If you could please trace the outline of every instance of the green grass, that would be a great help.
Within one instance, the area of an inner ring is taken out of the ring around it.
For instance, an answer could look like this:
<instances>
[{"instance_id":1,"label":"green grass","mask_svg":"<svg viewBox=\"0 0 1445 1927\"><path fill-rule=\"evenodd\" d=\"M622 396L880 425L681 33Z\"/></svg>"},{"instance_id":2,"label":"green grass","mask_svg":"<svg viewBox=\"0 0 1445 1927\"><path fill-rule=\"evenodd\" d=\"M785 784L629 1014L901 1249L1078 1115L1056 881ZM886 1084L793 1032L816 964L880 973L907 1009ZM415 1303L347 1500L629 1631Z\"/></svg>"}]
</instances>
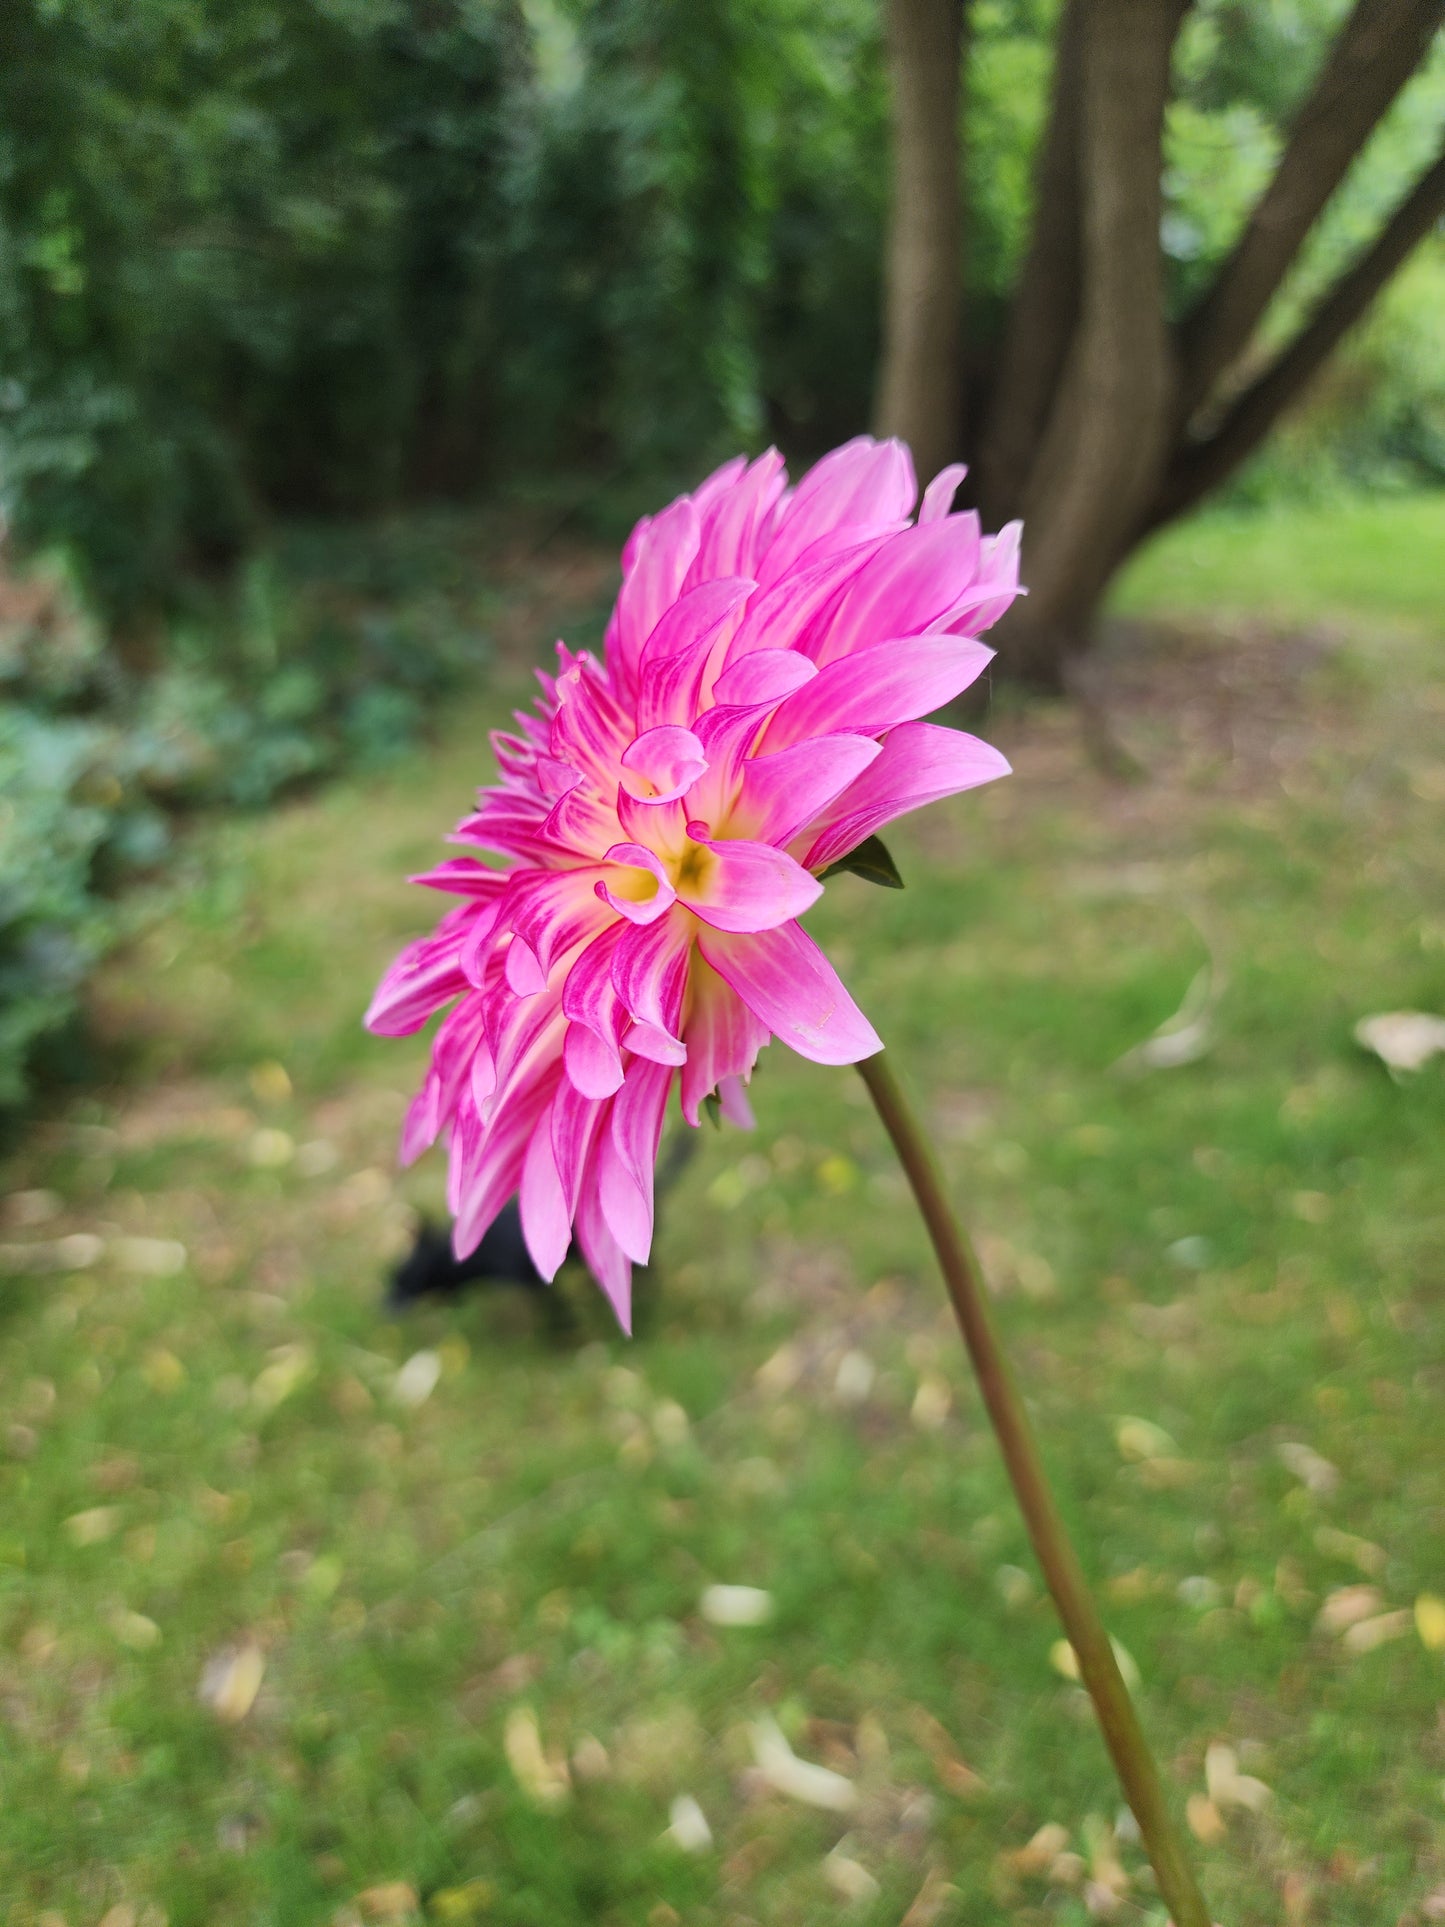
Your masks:
<instances>
[{"instance_id":1,"label":"green grass","mask_svg":"<svg viewBox=\"0 0 1445 1927\"><path fill-rule=\"evenodd\" d=\"M1349 499L1327 510L1286 504L1258 513L1209 512L1156 538L1127 569L1114 595L1114 607L1128 615L1211 611L1227 618L1255 616L1286 623L1332 623L1343 629L1403 625L1425 632L1438 642L1445 610L1445 490L1426 494Z\"/></svg>"},{"instance_id":2,"label":"green grass","mask_svg":"<svg viewBox=\"0 0 1445 1927\"><path fill-rule=\"evenodd\" d=\"M101 983L100 1017L128 1068L111 1088L63 1103L13 1159L0 1332L0 1713L0 1890L16 1925L224 1927L407 1917L553 1927L820 1922L909 1923L1085 1922L1076 1866L1046 1878L1013 1856L1049 1821L1085 1856L1108 1842L1120 1801L1085 1704L1049 1660L1056 1633L919 1230L857 1080L768 1051L754 1085L758 1135L710 1134L664 1213L659 1266L636 1342L620 1340L584 1279L567 1277L579 1340L549 1341L529 1304L499 1295L385 1319L378 1286L414 1205L438 1208L439 1168L393 1175L394 1129L424 1047L368 1040L358 1020L377 970L429 911L405 885L484 774L498 694L456 712L436 753L207 839L191 892ZM1395 1083L1350 1040L1366 1011L1445 1007L1441 801L1445 662L1409 637L1376 651L1367 612L1404 607L1430 505L1399 504L1324 521L1183 529L1139 566L1127 606L1226 608L1269 575L1272 607L1313 621L1327 596L1308 556L1354 559L1330 589L1363 645L1325 651L1210 634L1110 669L1117 732L1149 774L1120 788L1090 766L1068 711L1042 706L992 718L1016 777L916 820L891 840L910 887L899 895L841 879L812 919L922 1100L999 1294L999 1312L1112 1629L1139 1664L1144 1714L1175 1792L1206 1832L1204 1750L1222 1740L1273 1794L1262 1813L1225 1807L1199 1855L1216 1916L1236 1927L1412 1921L1445 1878L1445 1657L1416 1636L1413 1602L1445 1591L1445 1479L1440 1451L1445 1075ZM770 1795L752 1773L749 1724L763 1714L861 1789L846 1818ZM1117 1061L1174 1011L1206 959L1217 991L1212 1048L1187 1068L1130 1077ZM504 1733L529 1715L573 1786L556 1808L531 1798L507 1762ZM265 1667L253 1705L229 1723L197 1691L216 1657L255 1649ZM768 1587L770 1624L718 1630L697 1609L710 1581ZM1317 1624L1326 1598L1367 1583L1381 1644L1360 1652ZM677 1793L702 1803L715 1845L690 1859L661 1838ZM1140 1851L1124 1838L1122 1921L1157 1920ZM441 1377L419 1406L397 1396L398 1367L427 1350ZM879 1884L849 1907L824 1871L835 1849Z\"/></svg>"}]
</instances>

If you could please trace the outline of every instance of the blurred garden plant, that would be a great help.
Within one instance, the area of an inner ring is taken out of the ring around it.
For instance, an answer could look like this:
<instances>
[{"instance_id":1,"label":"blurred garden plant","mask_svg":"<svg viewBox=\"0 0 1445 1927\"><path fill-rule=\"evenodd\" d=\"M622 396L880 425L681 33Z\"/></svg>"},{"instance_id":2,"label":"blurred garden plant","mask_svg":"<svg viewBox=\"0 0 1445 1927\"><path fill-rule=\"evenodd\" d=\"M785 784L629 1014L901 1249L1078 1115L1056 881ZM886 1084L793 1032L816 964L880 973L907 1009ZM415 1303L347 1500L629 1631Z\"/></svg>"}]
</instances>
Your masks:
<instances>
[{"instance_id":1,"label":"blurred garden plant","mask_svg":"<svg viewBox=\"0 0 1445 1927\"><path fill-rule=\"evenodd\" d=\"M880 1055L882 1040L798 920L840 869L895 886L900 880L876 831L907 811L1008 773L1003 756L972 736L922 720L975 682L994 654L977 639L1018 596L1019 524L987 537L973 512L951 512L962 466L945 467L918 501L912 460L902 443L860 437L821 460L792 490L777 452L733 460L632 534L622 555L622 584L600 660L562 645L539 704L493 741L502 774L452 836L462 852L413 880L461 900L386 972L366 1019L380 1034L411 1034L449 1005L402 1135L406 1160L445 1136L457 1256L471 1252L513 1194L536 1268L552 1279L575 1238L625 1330L630 1326L630 1268L651 1253L654 1167L673 1084L692 1127L706 1104L750 1125L746 1088L762 1048L776 1037L815 1063L857 1064L919 1200L1028 1525L1177 1927L1207 1927L1207 1917L1118 1666L1051 1497L1023 1405L992 1331L975 1264L949 1210L925 1143Z\"/></svg>"}]
</instances>

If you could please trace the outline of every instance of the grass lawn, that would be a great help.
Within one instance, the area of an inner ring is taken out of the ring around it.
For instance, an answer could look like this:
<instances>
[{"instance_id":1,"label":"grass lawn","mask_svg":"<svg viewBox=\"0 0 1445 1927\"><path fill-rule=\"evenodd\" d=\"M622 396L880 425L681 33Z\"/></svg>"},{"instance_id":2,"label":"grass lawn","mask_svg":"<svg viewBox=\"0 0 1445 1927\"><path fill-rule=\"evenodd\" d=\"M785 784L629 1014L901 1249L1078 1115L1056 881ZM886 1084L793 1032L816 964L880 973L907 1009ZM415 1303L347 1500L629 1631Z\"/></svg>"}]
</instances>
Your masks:
<instances>
[{"instance_id":1,"label":"grass lawn","mask_svg":"<svg viewBox=\"0 0 1445 1927\"><path fill-rule=\"evenodd\" d=\"M760 1927L846 1918L862 1927L1162 1920L1082 1693L1058 1670L1057 1635L919 1229L857 1078L768 1051L753 1086L758 1133L709 1132L668 1205L639 1338L622 1341L584 1278L563 1279L579 1330L559 1343L527 1300L498 1293L389 1319L378 1306L383 1269L442 1189L438 1162L396 1175L393 1137L423 1046L367 1039L358 1020L378 970L431 908L404 885L487 772L498 692L457 707L433 753L204 839L192 888L102 980L97 1015L120 1066L110 1087L58 1103L12 1158L0 1264L0 1892L13 1927L216 1927L471 1919L517 1927ZM1445 1909L1445 1631L1445 1304L1445 1068L1396 1082L1350 1039L1358 1017L1401 1007L1445 1011L1445 504L1432 501L1184 528L1143 558L1120 607L1170 616L1167 642L1125 627L1098 679L1114 732L1145 773L1123 785L1092 765L1068 709L1001 701L983 726L1016 763L1012 780L929 812L889 837L909 887L895 894L841 878L812 918L932 1121L1113 1632L1137 1664L1144 1717L1193 1830L1215 1915L1232 1927L1425 1925ZM853 1784L846 1813L785 1798L754 1764L759 1721ZM1207 1005L1207 1049L1181 1069L1119 1063L1178 1009L1193 983ZM767 1623L719 1628L699 1611L713 1582L767 1589ZM700 1804L712 1843L689 1854L663 1835L678 1795ZM1260 607L1301 634L1227 620Z\"/></svg>"}]
</instances>

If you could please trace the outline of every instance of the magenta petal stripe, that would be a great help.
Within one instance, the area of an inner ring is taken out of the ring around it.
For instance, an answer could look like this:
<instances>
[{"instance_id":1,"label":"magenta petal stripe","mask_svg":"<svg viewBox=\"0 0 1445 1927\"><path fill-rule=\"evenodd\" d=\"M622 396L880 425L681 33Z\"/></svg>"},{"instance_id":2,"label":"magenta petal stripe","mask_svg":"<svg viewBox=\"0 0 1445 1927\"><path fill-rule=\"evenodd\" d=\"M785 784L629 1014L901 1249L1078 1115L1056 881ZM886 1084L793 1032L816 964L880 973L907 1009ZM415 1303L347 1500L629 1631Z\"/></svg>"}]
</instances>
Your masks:
<instances>
[{"instance_id":1,"label":"magenta petal stripe","mask_svg":"<svg viewBox=\"0 0 1445 1927\"><path fill-rule=\"evenodd\" d=\"M551 1277L574 1241L626 1329L630 1318L630 1268L651 1250L653 1163L675 1093L682 1122L695 1126L709 1097L738 1125L752 1121L745 1089L762 1050L772 1039L821 1064L856 1062L881 1048L871 1025L799 919L823 894L819 874L896 816L1007 772L1003 757L973 737L923 720L983 674L992 654L977 638L1019 595L1017 525L990 536L952 503L966 471L950 464L919 499L911 458L902 444L857 437L790 484L778 454L734 459L631 534L601 658L558 645L556 672L539 674L540 698L492 738L497 775L450 837L456 852L412 880L456 900L432 933L409 945L383 977L366 1020L379 1034L406 1035L440 1015L429 1068L403 1125L403 1157L444 1142L457 1251L472 1250L509 1197L518 1194L525 1238L540 1271Z\"/></svg>"}]
</instances>

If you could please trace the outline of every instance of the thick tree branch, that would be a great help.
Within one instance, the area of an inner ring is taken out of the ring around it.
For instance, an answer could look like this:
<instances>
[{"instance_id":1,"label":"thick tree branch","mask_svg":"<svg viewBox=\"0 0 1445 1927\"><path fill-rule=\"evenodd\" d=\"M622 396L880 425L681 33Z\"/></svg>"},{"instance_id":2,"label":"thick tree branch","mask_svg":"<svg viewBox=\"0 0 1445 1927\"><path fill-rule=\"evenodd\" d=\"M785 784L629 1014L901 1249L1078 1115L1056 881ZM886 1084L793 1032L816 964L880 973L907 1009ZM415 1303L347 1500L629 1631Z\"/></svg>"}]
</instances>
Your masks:
<instances>
[{"instance_id":1,"label":"thick tree branch","mask_svg":"<svg viewBox=\"0 0 1445 1927\"><path fill-rule=\"evenodd\" d=\"M887 0L887 31L893 98L893 196L887 244L883 353L875 425L879 434L899 436L909 443L925 480L954 455L960 433L961 288L960 73L966 0Z\"/></svg>"},{"instance_id":2,"label":"thick tree branch","mask_svg":"<svg viewBox=\"0 0 1445 1927\"><path fill-rule=\"evenodd\" d=\"M1035 168L1034 199L1029 246L1009 312L980 455L979 495L988 520L995 524L1018 514L1031 463L1044 428L1078 315L1082 256L1082 211L1079 179L1083 20L1088 0L1068 0L1059 28L1048 121Z\"/></svg>"},{"instance_id":3,"label":"thick tree branch","mask_svg":"<svg viewBox=\"0 0 1445 1927\"><path fill-rule=\"evenodd\" d=\"M1372 246L1335 284L1290 346L1237 398L1214 433L1206 440L1184 449L1171 465L1146 525L1150 531L1179 516L1229 475L1253 451L1412 251L1445 215L1445 156L1444 152L1390 218Z\"/></svg>"},{"instance_id":4,"label":"thick tree branch","mask_svg":"<svg viewBox=\"0 0 1445 1927\"><path fill-rule=\"evenodd\" d=\"M1180 330L1181 378L1178 407L1186 421L1245 347L1312 226L1366 140L1427 51L1432 35L1445 17L1445 0L1360 0L1330 51L1313 90L1297 116L1277 172L1214 284Z\"/></svg>"}]
</instances>

